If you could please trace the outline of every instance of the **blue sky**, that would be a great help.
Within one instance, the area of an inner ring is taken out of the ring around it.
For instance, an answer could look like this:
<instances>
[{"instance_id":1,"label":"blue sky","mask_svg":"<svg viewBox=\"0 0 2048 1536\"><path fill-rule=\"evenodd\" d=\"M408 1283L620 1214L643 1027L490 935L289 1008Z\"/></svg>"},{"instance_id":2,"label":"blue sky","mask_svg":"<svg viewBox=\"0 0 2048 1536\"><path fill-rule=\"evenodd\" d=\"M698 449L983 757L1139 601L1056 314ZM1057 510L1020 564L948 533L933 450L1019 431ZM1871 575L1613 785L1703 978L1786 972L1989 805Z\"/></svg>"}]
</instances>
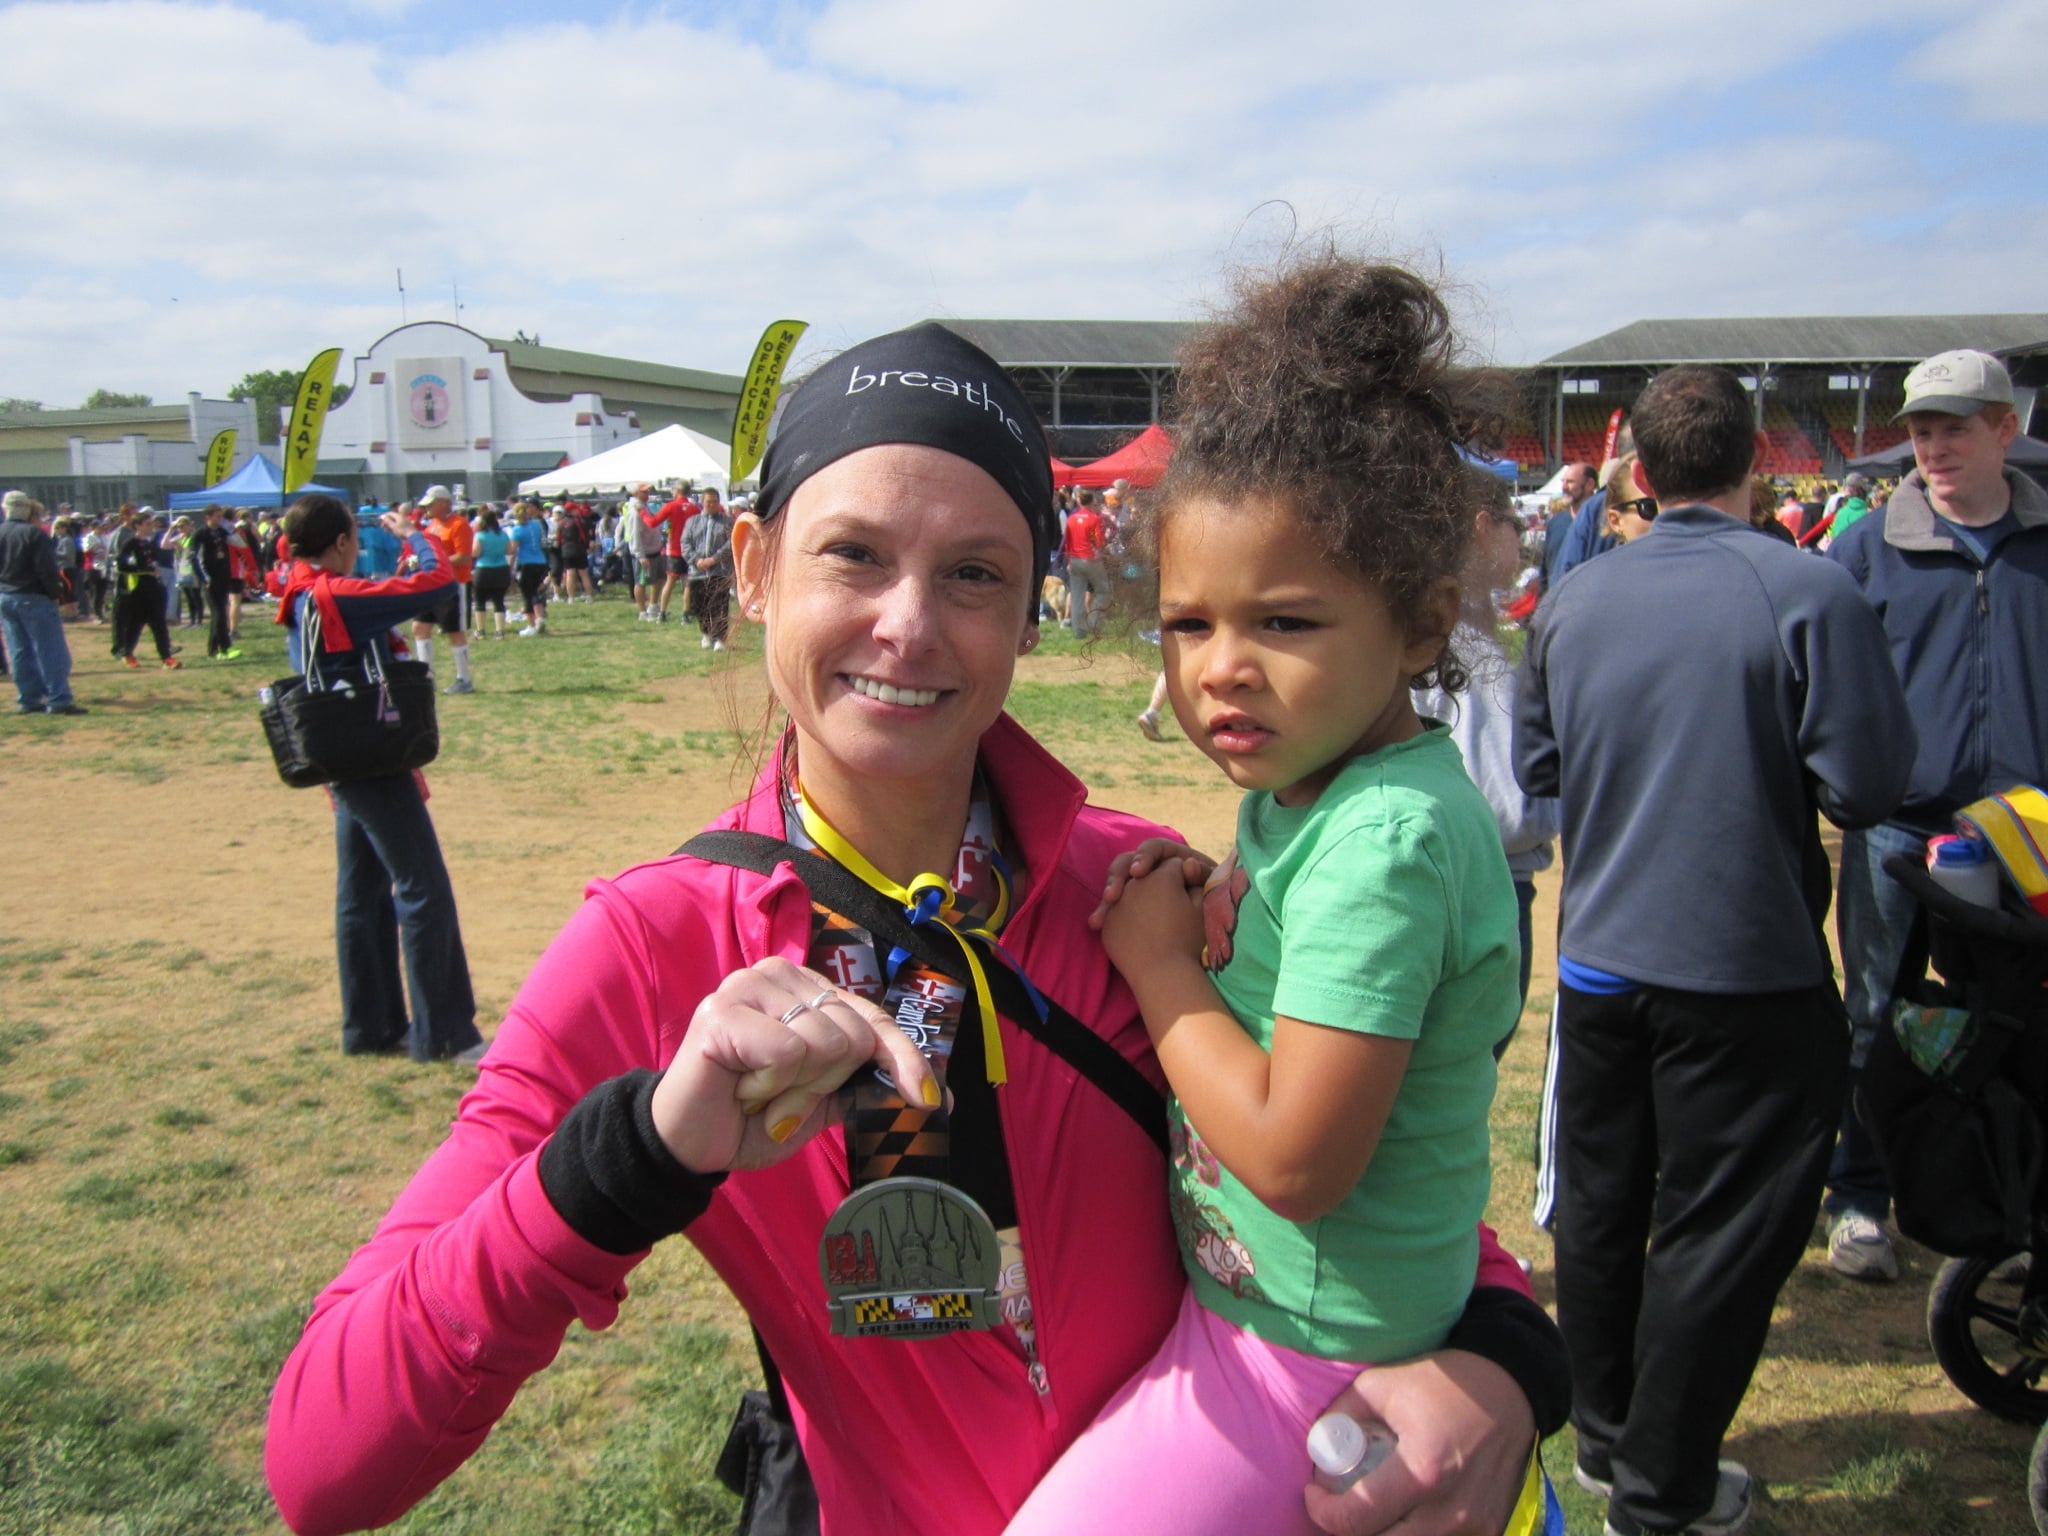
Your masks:
<instances>
[{"instance_id":1,"label":"blue sky","mask_svg":"<svg viewBox=\"0 0 2048 1536\"><path fill-rule=\"evenodd\" d=\"M0 394L71 405L93 388L218 394L250 368L295 367L324 344L358 353L401 318L394 269L405 269L408 318L460 318L486 335L522 329L562 346L737 372L767 319L798 316L821 348L931 315L1182 319L1216 301L1231 263L1270 259L1289 233L1333 229L1351 243L1442 264L1477 353L1520 363L1652 315L2047 311L2048 0L1720 0L1710 9L1609 1L1446 0L1430 8L1318 0L1255 8L1234 0L1045 0L1031 8L962 7L957 0L805 0L805 4L562 6L529 0L216 0L0 3Z\"/></svg>"}]
</instances>

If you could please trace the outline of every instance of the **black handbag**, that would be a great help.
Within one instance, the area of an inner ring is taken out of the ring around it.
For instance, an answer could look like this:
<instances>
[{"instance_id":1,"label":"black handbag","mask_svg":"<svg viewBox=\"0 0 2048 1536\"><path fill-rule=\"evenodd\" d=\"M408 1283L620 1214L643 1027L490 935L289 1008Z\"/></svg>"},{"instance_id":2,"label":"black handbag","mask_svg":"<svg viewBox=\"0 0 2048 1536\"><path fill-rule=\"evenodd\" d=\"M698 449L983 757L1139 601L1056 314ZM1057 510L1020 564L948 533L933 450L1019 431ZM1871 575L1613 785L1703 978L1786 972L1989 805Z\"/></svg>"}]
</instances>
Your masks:
<instances>
[{"instance_id":1,"label":"black handbag","mask_svg":"<svg viewBox=\"0 0 2048 1536\"><path fill-rule=\"evenodd\" d=\"M438 755L439 739L432 674L424 663L381 659L376 646L358 646L338 657L323 652L318 604L310 592L302 603L301 643L306 672L281 679L260 694L260 718L281 780L295 788L381 777L423 767Z\"/></svg>"}]
</instances>

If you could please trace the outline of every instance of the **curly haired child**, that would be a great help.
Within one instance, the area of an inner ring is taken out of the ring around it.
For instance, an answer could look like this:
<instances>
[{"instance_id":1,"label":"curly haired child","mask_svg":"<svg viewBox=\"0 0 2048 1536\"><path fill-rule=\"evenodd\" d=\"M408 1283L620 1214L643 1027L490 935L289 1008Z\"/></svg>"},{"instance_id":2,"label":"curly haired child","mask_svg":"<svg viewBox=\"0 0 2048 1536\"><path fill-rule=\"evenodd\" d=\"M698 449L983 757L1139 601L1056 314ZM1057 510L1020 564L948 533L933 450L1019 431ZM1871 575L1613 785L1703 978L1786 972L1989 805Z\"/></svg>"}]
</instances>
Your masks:
<instances>
[{"instance_id":1,"label":"curly haired child","mask_svg":"<svg viewBox=\"0 0 2048 1536\"><path fill-rule=\"evenodd\" d=\"M1434 287L1411 271L1323 252L1239 289L1233 309L1183 352L1175 455L1152 514L1167 688L1180 726L1245 794L1235 850L1216 866L1188 849L1152 844L1112 868L1099 918L1109 953L1133 988L1173 1092L1171 1201L1191 1290L1163 1347L1056 1465L1010 1527L1011 1534L1311 1532L1307 1427L1366 1364L1391 1362L1438 1348L1472 1285L1489 1174L1487 1117L1495 1082L1493 1050L1518 1016L1517 902L1492 815L1445 730L1416 716L1410 685L1464 686L1450 643L1474 518L1454 427L1465 415L1449 315Z\"/></svg>"}]
</instances>

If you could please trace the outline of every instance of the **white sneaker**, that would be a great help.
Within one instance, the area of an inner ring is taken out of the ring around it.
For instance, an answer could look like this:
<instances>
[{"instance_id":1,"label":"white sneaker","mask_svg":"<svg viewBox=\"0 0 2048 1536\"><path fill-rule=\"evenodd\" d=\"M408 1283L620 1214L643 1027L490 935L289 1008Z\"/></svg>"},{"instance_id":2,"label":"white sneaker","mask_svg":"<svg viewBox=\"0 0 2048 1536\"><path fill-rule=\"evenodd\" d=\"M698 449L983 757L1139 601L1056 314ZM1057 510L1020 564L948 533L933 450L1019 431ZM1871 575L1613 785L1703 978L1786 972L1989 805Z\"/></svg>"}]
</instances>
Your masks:
<instances>
[{"instance_id":1,"label":"white sneaker","mask_svg":"<svg viewBox=\"0 0 2048 1536\"><path fill-rule=\"evenodd\" d=\"M723 652L726 648L725 642L721 640L713 642L711 648L714 652Z\"/></svg>"},{"instance_id":2,"label":"white sneaker","mask_svg":"<svg viewBox=\"0 0 2048 1536\"><path fill-rule=\"evenodd\" d=\"M530 625L520 629L517 633L521 638L537 636L540 632L538 629Z\"/></svg>"},{"instance_id":3,"label":"white sneaker","mask_svg":"<svg viewBox=\"0 0 2048 1536\"><path fill-rule=\"evenodd\" d=\"M480 1064L488 1051L489 1041L481 1041L475 1045L451 1056L451 1062L458 1065L475 1067Z\"/></svg>"},{"instance_id":4,"label":"white sneaker","mask_svg":"<svg viewBox=\"0 0 2048 1536\"><path fill-rule=\"evenodd\" d=\"M1850 1278L1876 1283L1888 1283L1898 1279L1899 1267L1897 1256L1882 1226L1866 1215L1851 1211L1836 1218L1829 1227L1828 1262L1833 1271Z\"/></svg>"},{"instance_id":5,"label":"white sneaker","mask_svg":"<svg viewBox=\"0 0 2048 1536\"><path fill-rule=\"evenodd\" d=\"M711 638L706 634L700 634L700 649L710 649L712 645Z\"/></svg>"},{"instance_id":6,"label":"white sneaker","mask_svg":"<svg viewBox=\"0 0 2048 1536\"><path fill-rule=\"evenodd\" d=\"M1148 741L1159 742L1163 740L1160 725L1160 716L1153 710L1149 708L1138 714L1136 722L1140 732Z\"/></svg>"},{"instance_id":7,"label":"white sneaker","mask_svg":"<svg viewBox=\"0 0 2048 1536\"><path fill-rule=\"evenodd\" d=\"M1678 1536L1732 1536L1747 1525L1753 1506L1753 1481L1746 1469L1736 1462L1724 1460L1719 1463L1719 1476L1714 1500L1708 1511L1683 1528ZM1579 1472L1575 1465L1575 1478L1581 1485L1596 1493L1601 1490L1598 1482ZM1610 1519L1603 1525L1604 1536L1627 1536Z\"/></svg>"}]
</instances>

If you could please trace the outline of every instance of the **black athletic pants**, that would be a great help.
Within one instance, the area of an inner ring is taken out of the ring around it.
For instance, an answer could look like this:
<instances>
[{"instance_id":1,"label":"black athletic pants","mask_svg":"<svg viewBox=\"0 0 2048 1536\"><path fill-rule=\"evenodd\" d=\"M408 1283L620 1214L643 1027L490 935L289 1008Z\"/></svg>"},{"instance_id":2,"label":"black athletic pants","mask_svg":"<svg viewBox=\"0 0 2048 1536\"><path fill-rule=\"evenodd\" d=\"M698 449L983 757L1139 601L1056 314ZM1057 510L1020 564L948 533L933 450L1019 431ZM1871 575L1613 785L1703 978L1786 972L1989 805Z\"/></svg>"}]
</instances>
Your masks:
<instances>
[{"instance_id":1,"label":"black athletic pants","mask_svg":"<svg viewBox=\"0 0 2048 1536\"><path fill-rule=\"evenodd\" d=\"M133 655L145 625L156 642L160 659L168 660L172 653L165 613L164 588L154 578L129 586L125 577L116 577L122 584L117 594L113 653L116 657Z\"/></svg>"},{"instance_id":2,"label":"black athletic pants","mask_svg":"<svg viewBox=\"0 0 2048 1536\"><path fill-rule=\"evenodd\" d=\"M226 654L232 647L228 606L229 586L223 581L218 584L209 584L207 590L210 626L208 650L209 657Z\"/></svg>"},{"instance_id":3,"label":"black athletic pants","mask_svg":"<svg viewBox=\"0 0 2048 1536\"><path fill-rule=\"evenodd\" d=\"M1615 1486L1608 1517L1617 1532L1680 1530L1708 1510L1715 1495L1719 1449L1761 1354L1777 1293L1801 1256L1815 1220L1846 1083L1849 1031L1846 1014L1832 980L1797 992L1717 996L1650 987L1613 996L1560 988L1558 1083L1558 1208L1554 1232L1559 1320L1571 1360L1579 1465Z\"/></svg>"}]
</instances>

